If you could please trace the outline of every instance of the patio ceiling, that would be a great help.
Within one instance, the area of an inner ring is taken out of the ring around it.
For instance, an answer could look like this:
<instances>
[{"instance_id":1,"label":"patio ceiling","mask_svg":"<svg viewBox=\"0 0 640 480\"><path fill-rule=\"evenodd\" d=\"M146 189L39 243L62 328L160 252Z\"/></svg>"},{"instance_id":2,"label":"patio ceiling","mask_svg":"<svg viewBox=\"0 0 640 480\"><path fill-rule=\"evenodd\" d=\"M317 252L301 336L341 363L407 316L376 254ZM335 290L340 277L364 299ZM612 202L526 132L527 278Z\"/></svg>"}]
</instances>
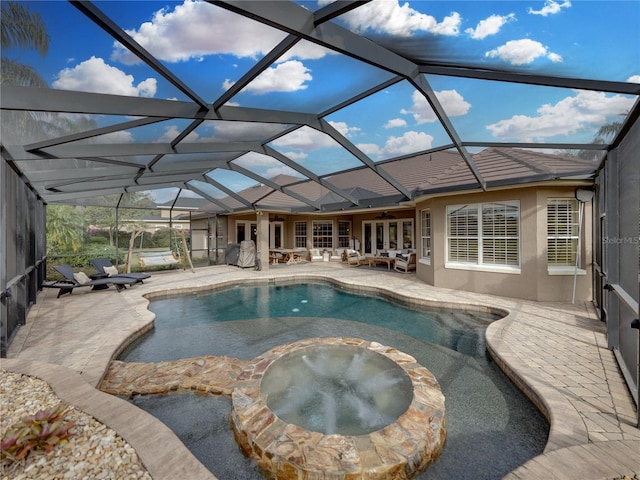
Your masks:
<instances>
[{"instance_id":1,"label":"patio ceiling","mask_svg":"<svg viewBox=\"0 0 640 480\"><path fill-rule=\"evenodd\" d=\"M604 11L615 10L615 18L632 17L615 28L605 23L595 35L620 36L619 69L585 69L585 61L603 62L597 51L576 63L552 61L539 66L502 59L500 47L481 55L466 51L458 28L442 34L447 19L461 19L487 4L479 15L487 19L497 16L488 2L413 2L414 21L442 11L441 29L414 35L409 22L401 32L372 28L375 18L388 16L388 25L403 7L393 0L373 2L187 1L159 3L155 2L98 2L21 2L44 18L52 42L46 62L35 55L26 62L51 82L50 88L36 88L6 81L2 82L2 157L45 202L118 206L129 193L144 192L159 202L187 196L207 200L205 212L224 213L264 209L287 211L325 212L398 205L430 191L485 189L491 186L591 174L597 169L605 152L617 143L640 113L640 50L636 29L640 16L637 2L600 2ZM565 130L560 116L548 114L567 104L581 105L583 111L600 104L600 111L588 112L590 120ZM622 129L598 145L591 141L613 118ZM599 153L586 160L573 157L577 151ZM516 131L519 119L536 127ZM113 88L122 79L128 79L127 90ZM507 107L508 116L497 116L498 106ZM524 2L500 2L514 9ZM503 14L505 24L518 13ZM31 129L25 116L41 126ZM540 35L554 24L540 25ZM545 5L564 5L548 0Z\"/></svg>"}]
</instances>

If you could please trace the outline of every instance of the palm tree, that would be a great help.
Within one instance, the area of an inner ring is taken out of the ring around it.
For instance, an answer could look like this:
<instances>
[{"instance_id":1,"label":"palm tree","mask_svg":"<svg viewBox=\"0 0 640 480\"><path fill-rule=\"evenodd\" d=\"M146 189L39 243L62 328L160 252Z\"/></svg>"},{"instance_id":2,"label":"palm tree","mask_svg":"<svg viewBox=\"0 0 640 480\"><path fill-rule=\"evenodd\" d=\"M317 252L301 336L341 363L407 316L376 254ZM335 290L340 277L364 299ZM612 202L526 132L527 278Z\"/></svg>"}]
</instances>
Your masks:
<instances>
[{"instance_id":1,"label":"palm tree","mask_svg":"<svg viewBox=\"0 0 640 480\"><path fill-rule=\"evenodd\" d=\"M17 52L21 50L34 50L44 57L48 52L50 38L46 30L46 25L39 13L30 11L27 6L14 2L2 2L0 22L0 45L2 49L0 68L0 83L39 88L48 88L47 82L34 68L8 56L6 52ZM2 118L3 142L17 144L29 143L96 127L95 122L87 117L73 117L56 113L34 112L4 111Z\"/></svg>"},{"instance_id":2,"label":"palm tree","mask_svg":"<svg viewBox=\"0 0 640 480\"><path fill-rule=\"evenodd\" d=\"M76 207L69 205L57 205L53 204L47 206L47 224L46 233L48 254L57 253L61 253L78 252L83 244L84 219Z\"/></svg>"},{"instance_id":3,"label":"palm tree","mask_svg":"<svg viewBox=\"0 0 640 480\"><path fill-rule=\"evenodd\" d=\"M0 45L2 49L2 55L0 59L0 84L5 83L15 85L43 88L49 87L46 82L32 67L7 56L7 52L13 52L26 49L35 50L42 56L47 54L49 46L49 37L46 31L46 26L41 16L37 13L31 12L26 6L13 2L2 2L0 25ZM5 111L2 118L3 136L3 143L26 143L36 138L42 138L49 122L50 115L31 112Z\"/></svg>"},{"instance_id":4,"label":"palm tree","mask_svg":"<svg viewBox=\"0 0 640 480\"><path fill-rule=\"evenodd\" d=\"M618 120L615 120L600 127L596 133L591 143L594 144L610 144L622 126L622 121ZM581 150L576 152L575 156L582 159L589 160L597 160L601 158L603 154L603 151L585 150ZM626 114L624 114L625 118Z\"/></svg>"},{"instance_id":5,"label":"palm tree","mask_svg":"<svg viewBox=\"0 0 640 480\"><path fill-rule=\"evenodd\" d=\"M5 82L17 85L40 87L47 87L46 81L31 67L9 58L5 54L9 49L27 49L36 50L42 57L47 54L49 46L49 37L46 31L46 24L38 13L31 12L26 6L13 2L2 2L0 27L0 44L2 48L0 75L0 84Z\"/></svg>"},{"instance_id":6,"label":"palm tree","mask_svg":"<svg viewBox=\"0 0 640 480\"><path fill-rule=\"evenodd\" d=\"M597 143L601 144L604 143L608 143L613 140L618 132L622 126L622 121L617 120L610 123L601 126L597 132L594 138L593 143Z\"/></svg>"}]
</instances>

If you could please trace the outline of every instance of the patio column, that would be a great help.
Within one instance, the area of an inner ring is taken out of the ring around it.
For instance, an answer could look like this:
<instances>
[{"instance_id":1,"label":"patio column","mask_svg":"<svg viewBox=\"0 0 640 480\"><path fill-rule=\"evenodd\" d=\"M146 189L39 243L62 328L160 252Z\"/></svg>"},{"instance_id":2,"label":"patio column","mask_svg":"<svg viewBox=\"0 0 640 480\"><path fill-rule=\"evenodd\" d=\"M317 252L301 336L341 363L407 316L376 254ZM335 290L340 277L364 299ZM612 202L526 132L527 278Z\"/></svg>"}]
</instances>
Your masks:
<instances>
[{"instance_id":1,"label":"patio column","mask_svg":"<svg viewBox=\"0 0 640 480\"><path fill-rule=\"evenodd\" d=\"M257 225L257 234L256 257L259 261L263 269L268 268L269 264L269 217L268 213L261 211L256 211Z\"/></svg>"}]
</instances>

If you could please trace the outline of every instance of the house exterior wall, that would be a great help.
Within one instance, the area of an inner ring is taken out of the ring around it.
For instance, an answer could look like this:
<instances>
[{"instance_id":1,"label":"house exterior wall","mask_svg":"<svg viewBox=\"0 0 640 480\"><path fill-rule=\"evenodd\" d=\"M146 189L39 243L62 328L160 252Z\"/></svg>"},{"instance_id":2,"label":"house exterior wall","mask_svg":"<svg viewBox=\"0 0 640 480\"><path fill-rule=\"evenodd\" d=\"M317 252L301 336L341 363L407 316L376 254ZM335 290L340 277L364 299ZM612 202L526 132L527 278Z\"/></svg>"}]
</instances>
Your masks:
<instances>
[{"instance_id":1,"label":"house exterior wall","mask_svg":"<svg viewBox=\"0 0 640 480\"><path fill-rule=\"evenodd\" d=\"M563 269L561 274L551 274L547 267L547 198L575 198L576 185L560 187L546 186L434 197L420 202L416 206L418 211L430 208L431 220L432 253L430 264L420 258L417 267L417 277L423 281L434 286L541 301L571 301L573 294L574 268ZM509 201L518 200L520 207L520 267L518 271L502 272L499 268L470 266L466 267L447 265L447 206ZM592 264L591 233L591 203L586 203L583 218L581 264L583 268L577 278L576 301L592 300L591 268ZM420 227L417 223L415 231L419 232Z\"/></svg>"},{"instance_id":2,"label":"house exterior wall","mask_svg":"<svg viewBox=\"0 0 640 480\"><path fill-rule=\"evenodd\" d=\"M373 221L381 216L382 210L372 210L365 213L341 214L300 214L264 212L264 216L268 216L271 223L277 215L277 220L283 224L283 248L294 248L295 226L296 222L305 222L307 226L307 249L313 248L313 222L319 220L325 221L329 220L333 222L333 244L336 249L338 245L338 221L345 221L351 222L350 240L358 240L361 244L363 240L362 226L364 221ZM236 222L256 223L262 217L253 212L228 215L228 240L230 244L236 242ZM416 211L412 208L388 211L388 213L398 220L407 218L413 220L414 228L414 245L418 242L415 231L416 227ZM192 221L193 228L199 228L201 220L197 219ZM268 236L268 228L266 231Z\"/></svg>"},{"instance_id":3,"label":"house exterior wall","mask_svg":"<svg viewBox=\"0 0 640 480\"><path fill-rule=\"evenodd\" d=\"M589 188L592 182L550 183L543 184L470 193L454 193L429 197L418 201L415 208L410 208L386 211L396 219L412 219L414 227L414 247L418 253L417 278L430 285L537 301L560 302L570 302L573 296L574 268L570 267L549 271L547 263L547 199L567 198L574 199L576 187ZM520 264L518 269L505 269L489 266L464 266L447 264L447 206L507 201L519 201L519 254ZM334 222L333 246L337 247L338 236L337 221L351 221L350 237L360 242L361 252L363 247L363 222L378 220L383 211L372 210L364 212L339 215L333 214L305 214L277 213L278 221L283 222L283 248L294 248L294 222L307 222L307 249L312 248L313 220L330 220ZM584 205L581 250L581 267L576 278L576 301L588 301L592 299L592 206L590 201ZM429 207L431 216L431 259L428 263L421 255L421 210ZM264 211L262 217L253 212L228 216L228 240L235 243L235 226L237 221L261 223L268 219L273 220L276 214ZM262 253L268 250L268 222L258 229L263 239L259 246ZM263 266L269 263L264 254Z\"/></svg>"}]
</instances>

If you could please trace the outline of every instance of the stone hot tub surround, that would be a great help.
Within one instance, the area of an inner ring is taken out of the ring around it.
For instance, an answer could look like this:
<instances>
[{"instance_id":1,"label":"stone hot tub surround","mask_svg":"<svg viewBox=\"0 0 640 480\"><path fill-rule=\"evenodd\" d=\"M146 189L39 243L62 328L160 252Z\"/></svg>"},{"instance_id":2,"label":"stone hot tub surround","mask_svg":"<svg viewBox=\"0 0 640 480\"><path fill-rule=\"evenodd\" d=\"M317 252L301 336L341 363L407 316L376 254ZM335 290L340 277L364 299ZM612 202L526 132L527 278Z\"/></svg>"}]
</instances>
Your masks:
<instances>
[{"instance_id":1,"label":"stone hot tub surround","mask_svg":"<svg viewBox=\"0 0 640 480\"><path fill-rule=\"evenodd\" d=\"M238 444L245 455L255 460L268 479L309 479L322 478L349 479L402 479L411 478L431 465L442 453L446 437L444 396L435 377L412 357L393 348L359 338L312 338L286 344L272 349L252 361L239 376L232 394L231 426ZM407 409L393 421L379 430L359 435L326 434L309 430L282 420L267 406L267 395L261 391L261 383L265 373L273 363L285 356L301 350L340 345L365 349L387 357L404 370L410 379L413 389L413 397Z\"/></svg>"}]
</instances>

